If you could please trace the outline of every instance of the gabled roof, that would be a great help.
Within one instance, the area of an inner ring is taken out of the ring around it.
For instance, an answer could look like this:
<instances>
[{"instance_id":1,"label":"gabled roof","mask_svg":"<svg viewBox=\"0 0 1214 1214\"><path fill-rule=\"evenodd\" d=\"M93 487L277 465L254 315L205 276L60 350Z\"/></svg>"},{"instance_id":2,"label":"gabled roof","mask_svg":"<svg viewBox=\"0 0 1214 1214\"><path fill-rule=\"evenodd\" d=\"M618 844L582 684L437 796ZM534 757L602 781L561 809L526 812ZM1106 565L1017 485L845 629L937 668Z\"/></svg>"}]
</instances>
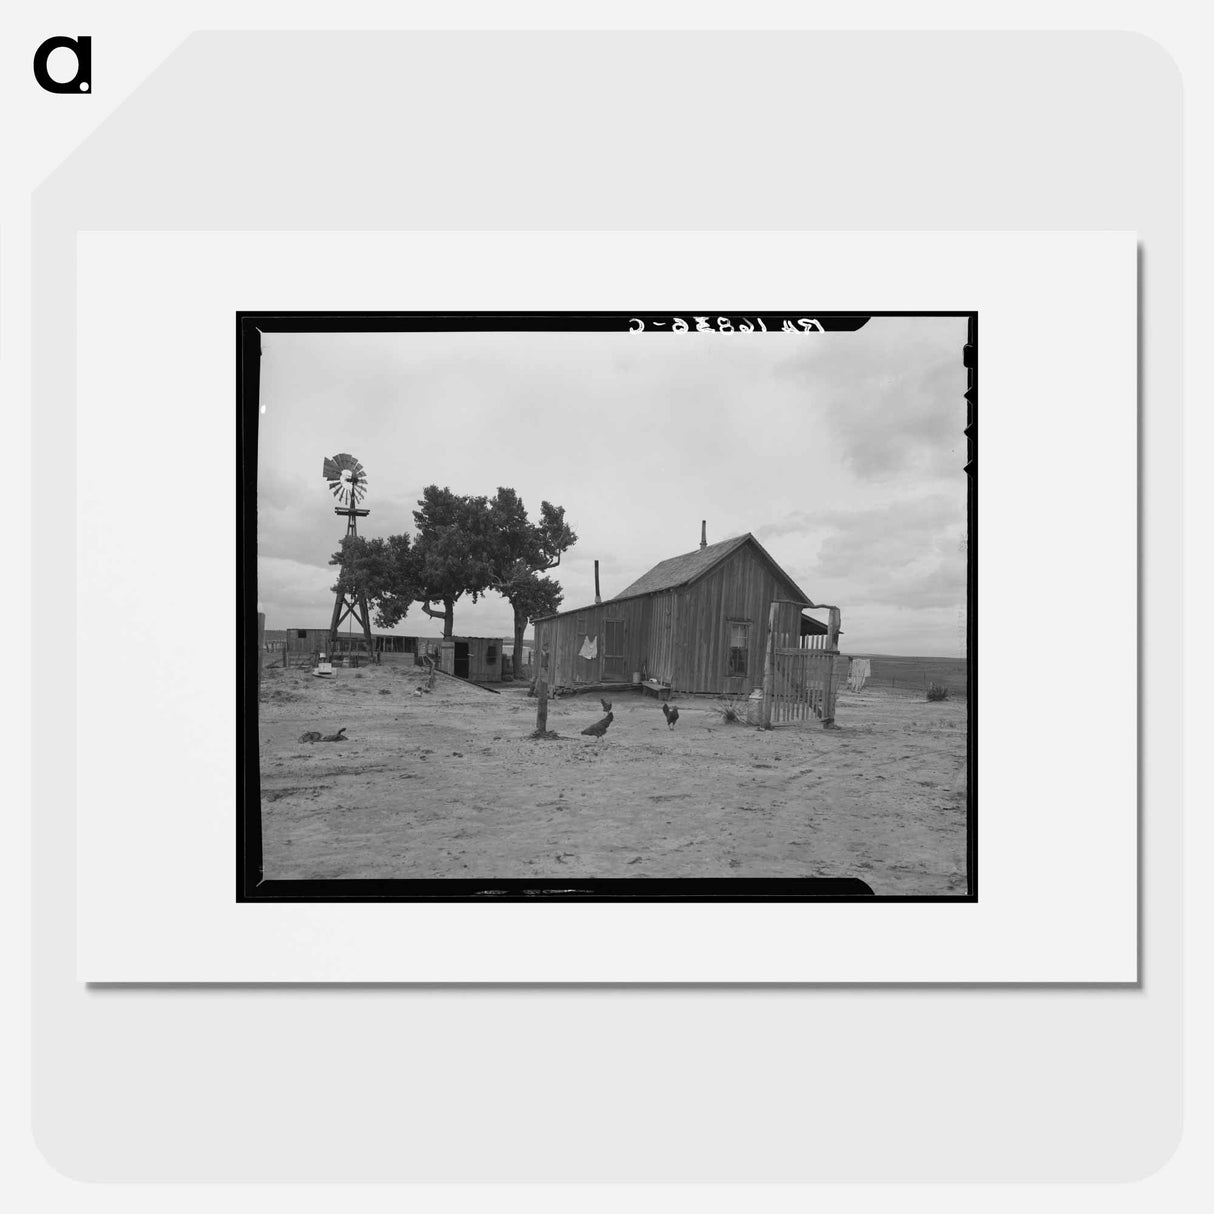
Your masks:
<instances>
[{"instance_id":1,"label":"gabled roof","mask_svg":"<svg viewBox=\"0 0 1214 1214\"><path fill-rule=\"evenodd\" d=\"M620 599L668 590L685 584L699 577L746 543L751 536L746 534L664 560L655 566L614 597Z\"/></svg>"},{"instance_id":2,"label":"gabled roof","mask_svg":"<svg viewBox=\"0 0 1214 1214\"><path fill-rule=\"evenodd\" d=\"M618 600L665 591L686 585L697 580L749 542L807 606L813 606L812 602L770 555L750 532L662 561L613 598Z\"/></svg>"},{"instance_id":3,"label":"gabled roof","mask_svg":"<svg viewBox=\"0 0 1214 1214\"><path fill-rule=\"evenodd\" d=\"M618 594L603 602L614 602L675 589L697 580L749 543L789 586L805 606L814 607L813 602L775 561L750 532L660 562ZM569 608L538 619L552 618L592 610L592 606Z\"/></svg>"}]
</instances>

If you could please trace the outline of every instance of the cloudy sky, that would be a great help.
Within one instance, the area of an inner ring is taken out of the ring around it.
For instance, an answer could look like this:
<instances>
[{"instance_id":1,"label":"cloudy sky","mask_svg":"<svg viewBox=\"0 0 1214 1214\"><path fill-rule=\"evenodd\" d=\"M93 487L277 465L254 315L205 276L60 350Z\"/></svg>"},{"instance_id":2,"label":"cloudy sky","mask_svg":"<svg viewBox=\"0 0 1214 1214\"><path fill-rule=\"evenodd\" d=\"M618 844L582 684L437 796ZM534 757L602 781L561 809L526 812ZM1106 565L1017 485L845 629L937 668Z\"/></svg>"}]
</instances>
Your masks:
<instances>
[{"instance_id":1,"label":"cloudy sky","mask_svg":"<svg viewBox=\"0 0 1214 1214\"><path fill-rule=\"evenodd\" d=\"M334 571L327 563L345 531L321 473L324 456L350 451L367 469L369 489L359 533L378 536L412 529L412 511L424 485L438 483L460 493L492 495L500 485L516 489L534 517L543 499L563 506L579 541L553 573L565 588L565 608L594 602L593 562L599 559L603 597L612 596L662 559L698 548L702 518L712 543L750 530L814 601L841 606L845 652L964 656L965 528L963 318L874 318L856 333L265 334L263 338L258 501L259 604L268 628L328 626ZM456 603L456 634L510 636L513 616L505 601L490 593L477 604ZM415 606L396 632L436 636L441 629Z\"/></svg>"}]
</instances>

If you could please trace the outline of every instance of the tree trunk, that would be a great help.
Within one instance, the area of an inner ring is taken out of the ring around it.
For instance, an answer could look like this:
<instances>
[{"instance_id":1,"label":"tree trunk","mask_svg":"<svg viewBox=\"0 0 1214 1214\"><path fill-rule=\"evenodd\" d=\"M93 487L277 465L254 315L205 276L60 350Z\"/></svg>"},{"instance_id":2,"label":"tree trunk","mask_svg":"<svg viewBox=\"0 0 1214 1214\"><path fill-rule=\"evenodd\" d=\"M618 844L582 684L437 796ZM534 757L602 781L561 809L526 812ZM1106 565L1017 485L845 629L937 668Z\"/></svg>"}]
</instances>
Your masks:
<instances>
[{"instance_id":1,"label":"tree trunk","mask_svg":"<svg viewBox=\"0 0 1214 1214\"><path fill-rule=\"evenodd\" d=\"M450 639L453 634L453 626L454 598L443 598L444 614L444 624L443 639Z\"/></svg>"}]
</instances>

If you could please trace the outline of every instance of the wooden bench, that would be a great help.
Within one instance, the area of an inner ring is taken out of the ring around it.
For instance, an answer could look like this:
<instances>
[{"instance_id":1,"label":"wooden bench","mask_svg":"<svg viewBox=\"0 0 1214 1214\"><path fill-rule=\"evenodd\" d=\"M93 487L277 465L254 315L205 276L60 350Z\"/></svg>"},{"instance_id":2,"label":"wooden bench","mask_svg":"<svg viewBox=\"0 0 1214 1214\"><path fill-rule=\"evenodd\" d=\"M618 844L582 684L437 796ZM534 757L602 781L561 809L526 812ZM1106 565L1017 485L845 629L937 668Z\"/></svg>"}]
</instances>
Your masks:
<instances>
[{"instance_id":1,"label":"wooden bench","mask_svg":"<svg viewBox=\"0 0 1214 1214\"><path fill-rule=\"evenodd\" d=\"M641 683L642 693L647 693L651 692L660 700L669 699L671 688L671 684L655 679L650 679Z\"/></svg>"}]
</instances>

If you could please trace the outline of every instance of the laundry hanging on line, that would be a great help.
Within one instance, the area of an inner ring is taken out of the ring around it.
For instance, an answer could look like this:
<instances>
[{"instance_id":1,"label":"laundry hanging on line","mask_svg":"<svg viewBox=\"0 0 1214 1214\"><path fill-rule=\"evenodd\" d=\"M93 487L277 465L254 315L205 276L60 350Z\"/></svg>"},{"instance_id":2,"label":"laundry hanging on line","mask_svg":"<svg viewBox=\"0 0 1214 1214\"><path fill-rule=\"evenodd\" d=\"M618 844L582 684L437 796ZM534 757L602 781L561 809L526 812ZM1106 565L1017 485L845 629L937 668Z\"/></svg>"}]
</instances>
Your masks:
<instances>
[{"instance_id":1,"label":"laundry hanging on line","mask_svg":"<svg viewBox=\"0 0 1214 1214\"><path fill-rule=\"evenodd\" d=\"M579 652L581 657L589 660L597 657L597 637L586 636L583 644Z\"/></svg>"}]
</instances>

